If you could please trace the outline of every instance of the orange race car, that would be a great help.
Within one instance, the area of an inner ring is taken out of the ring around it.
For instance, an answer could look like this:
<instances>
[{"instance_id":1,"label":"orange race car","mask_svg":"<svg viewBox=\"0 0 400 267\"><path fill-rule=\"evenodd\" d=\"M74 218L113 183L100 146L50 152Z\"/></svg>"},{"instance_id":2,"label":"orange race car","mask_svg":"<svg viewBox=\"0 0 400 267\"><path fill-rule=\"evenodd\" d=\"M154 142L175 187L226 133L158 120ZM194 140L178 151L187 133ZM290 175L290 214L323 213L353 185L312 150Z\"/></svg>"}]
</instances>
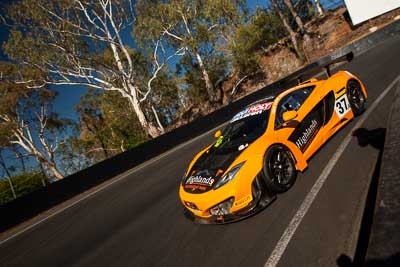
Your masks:
<instances>
[{"instance_id":1,"label":"orange race car","mask_svg":"<svg viewBox=\"0 0 400 267\"><path fill-rule=\"evenodd\" d=\"M326 68L329 78L325 80L310 79L275 96L268 97L251 104L234 116L224 130L215 132L216 141L198 153L191 162L181 182L179 192L180 198L185 210L185 215L196 222L203 223L225 223L244 218L264 208L276 198L276 194L287 191L294 183L298 172L307 169L307 160L331 137L341 128L356 116L361 114L366 108L367 92L362 82L354 75L346 71L339 71L331 76L329 66L340 61L349 60L353 57L351 53L313 69L320 69Z\"/></svg>"}]
</instances>

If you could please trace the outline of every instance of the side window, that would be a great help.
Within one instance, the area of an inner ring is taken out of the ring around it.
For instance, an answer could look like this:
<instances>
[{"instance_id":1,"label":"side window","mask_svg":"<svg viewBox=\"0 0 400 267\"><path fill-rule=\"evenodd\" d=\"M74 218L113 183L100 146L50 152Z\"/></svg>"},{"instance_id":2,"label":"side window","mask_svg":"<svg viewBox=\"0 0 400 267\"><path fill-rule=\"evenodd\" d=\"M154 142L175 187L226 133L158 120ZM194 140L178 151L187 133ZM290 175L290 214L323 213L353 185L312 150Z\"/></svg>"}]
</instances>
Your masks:
<instances>
[{"instance_id":1,"label":"side window","mask_svg":"<svg viewBox=\"0 0 400 267\"><path fill-rule=\"evenodd\" d=\"M279 127L283 122L283 112L293 110L297 111L308 97L314 88L316 86L310 86L312 87L308 87L297 90L291 93L286 96L279 102L276 115L275 124L275 128Z\"/></svg>"}]
</instances>

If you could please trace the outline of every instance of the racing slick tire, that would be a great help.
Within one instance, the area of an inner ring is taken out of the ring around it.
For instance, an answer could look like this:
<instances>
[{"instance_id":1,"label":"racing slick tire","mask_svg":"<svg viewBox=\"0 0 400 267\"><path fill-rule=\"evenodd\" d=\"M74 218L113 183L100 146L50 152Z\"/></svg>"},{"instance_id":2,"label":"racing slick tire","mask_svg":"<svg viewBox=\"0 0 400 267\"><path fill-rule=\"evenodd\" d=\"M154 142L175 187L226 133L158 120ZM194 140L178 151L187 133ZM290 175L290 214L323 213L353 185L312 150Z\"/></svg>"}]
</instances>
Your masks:
<instances>
[{"instance_id":1,"label":"racing slick tire","mask_svg":"<svg viewBox=\"0 0 400 267\"><path fill-rule=\"evenodd\" d=\"M349 100L351 108L355 116L358 116L362 114L366 109L366 99L364 94L361 88L361 86L359 82L355 80L349 80L347 84L347 96Z\"/></svg>"},{"instance_id":2,"label":"racing slick tire","mask_svg":"<svg viewBox=\"0 0 400 267\"><path fill-rule=\"evenodd\" d=\"M297 176L297 171L295 167L295 162L293 157L290 151L285 147L281 145L277 144L270 147L267 151L264 157L263 171L266 185L275 193L281 193L286 191L291 188L295 181Z\"/></svg>"}]
</instances>

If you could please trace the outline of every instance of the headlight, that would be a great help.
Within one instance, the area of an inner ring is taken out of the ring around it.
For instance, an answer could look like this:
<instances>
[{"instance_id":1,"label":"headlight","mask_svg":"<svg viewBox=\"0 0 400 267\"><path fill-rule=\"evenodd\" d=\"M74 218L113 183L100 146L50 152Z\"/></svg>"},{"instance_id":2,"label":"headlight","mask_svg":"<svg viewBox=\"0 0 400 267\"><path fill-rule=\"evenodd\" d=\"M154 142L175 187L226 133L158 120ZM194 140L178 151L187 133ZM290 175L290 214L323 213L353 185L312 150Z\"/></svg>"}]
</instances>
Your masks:
<instances>
[{"instance_id":1,"label":"headlight","mask_svg":"<svg viewBox=\"0 0 400 267\"><path fill-rule=\"evenodd\" d=\"M220 187L224 185L233 179L239 171L244 164L246 162L244 162L237 164L237 165L230 169L230 171L226 174L214 185L214 189L218 189Z\"/></svg>"},{"instance_id":2,"label":"headlight","mask_svg":"<svg viewBox=\"0 0 400 267\"><path fill-rule=\"evenodd\" d=\"M230 213L230 210L234 201L234 198L232 197L227 200L213 207L209 210L212 215L226 215Z\"/></svg>"}]
</instances>

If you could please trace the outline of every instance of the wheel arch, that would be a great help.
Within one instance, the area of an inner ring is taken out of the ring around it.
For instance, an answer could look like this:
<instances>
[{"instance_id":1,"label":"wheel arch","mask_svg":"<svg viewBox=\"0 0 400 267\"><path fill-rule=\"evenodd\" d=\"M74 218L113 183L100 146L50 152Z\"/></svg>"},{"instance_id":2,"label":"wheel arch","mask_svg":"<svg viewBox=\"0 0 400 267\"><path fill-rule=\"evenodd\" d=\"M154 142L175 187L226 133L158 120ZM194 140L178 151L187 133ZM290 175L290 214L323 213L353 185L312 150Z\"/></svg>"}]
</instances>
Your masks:
<instances>
[{"instance_id":1,"label":"wheel arch","mask_svg":"<svg viewBox=\"0 0 400 267\"><path fill-rule=\"evenodd\" d=\"M267 148L264 153L263 158L264 159L269 149L273 146L278 145L282 146L288 150L293 158L295 162L295 166L297 171L304 171L308 166L308 164L303 154L297 146L288 141L286 142L278 142L270 144Z\"/></svg>"},{"instance_id":2,"label":"wheel arch","mask_svg":"<svg viewBox=\"0 0 400 267\"><path fill-rule=\"evenodd\" d=\"M347 91L348 84L350 81L354 81L360 84L362 92L364 95L365 99L369 98L368 97L366 89L362 81L357 77L353 75L352 77L347 80L346 85L346 89Z\"/></svg>"}]
</instances>

